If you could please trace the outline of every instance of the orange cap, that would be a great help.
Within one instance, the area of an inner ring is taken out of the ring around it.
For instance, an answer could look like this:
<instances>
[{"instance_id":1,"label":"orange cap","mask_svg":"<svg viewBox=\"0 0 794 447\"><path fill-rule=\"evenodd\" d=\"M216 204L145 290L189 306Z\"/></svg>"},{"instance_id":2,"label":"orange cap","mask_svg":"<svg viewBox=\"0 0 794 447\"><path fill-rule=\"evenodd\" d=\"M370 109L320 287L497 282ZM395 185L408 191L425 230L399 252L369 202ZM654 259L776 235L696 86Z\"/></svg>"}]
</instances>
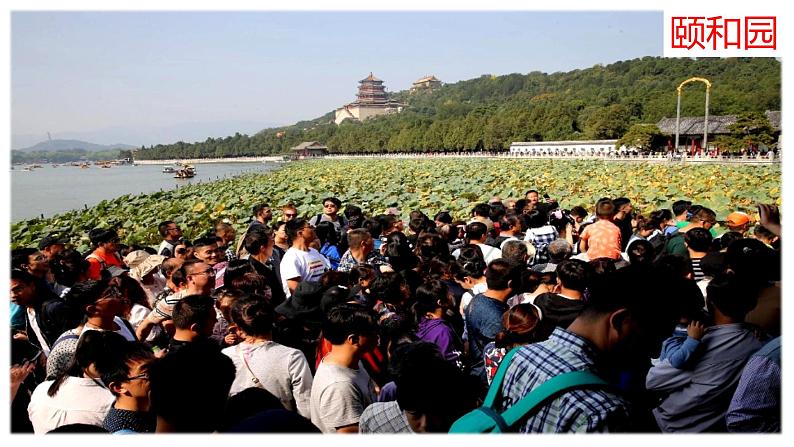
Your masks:
<instances>
[{"instance_id":1,"label":"orange cap","mask_svg":"<svg viewBox=\"0 0 794 447\"><path fill-rule=\"evenodd\" d=\"M741 226L750 222L750 216L745 213L741 212L733 212L728 215L726 219L726 224L730 227L737 227Z\"/></svg>"}]
</instances>

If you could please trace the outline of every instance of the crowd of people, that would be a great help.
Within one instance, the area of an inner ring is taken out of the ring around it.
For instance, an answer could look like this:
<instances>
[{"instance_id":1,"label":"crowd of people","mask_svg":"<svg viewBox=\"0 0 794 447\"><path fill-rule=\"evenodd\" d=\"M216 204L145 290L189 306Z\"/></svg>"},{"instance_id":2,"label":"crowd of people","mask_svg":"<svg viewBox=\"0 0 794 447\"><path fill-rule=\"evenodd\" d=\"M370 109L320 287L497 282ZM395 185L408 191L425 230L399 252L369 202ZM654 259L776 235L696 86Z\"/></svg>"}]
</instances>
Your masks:
<instances>
[{"instance_id":1,"label":"crowd of people","mask_svg":"<svg viewBox=\"0 0 794 447\"><path fill-rule=\"evenodd\" d=\"M520 199L489 198L463 219L443 210L431 216L417 209L405 215L396 203L374 216L333 196L323 199L321 213L302 217L294 205L256 204L245 230L223 221L190 242L174 220L158 226L160 246L124 245L113 227L90 230L91 253L80 253L56 234L43 238L36 248L18 248L11 252L11 428L13 433L403 433L479 431L470 421L487 414L505 432L780 432L780 214L774 205L758 205L759 221L738 210L720 219L713 210L684 199L645 215L637 214L628 198L602 198L589 208L562 209L556 200L531 189ZM560 385L575 372L588 379L576 385Z\"/></svg>"}]
</instances>

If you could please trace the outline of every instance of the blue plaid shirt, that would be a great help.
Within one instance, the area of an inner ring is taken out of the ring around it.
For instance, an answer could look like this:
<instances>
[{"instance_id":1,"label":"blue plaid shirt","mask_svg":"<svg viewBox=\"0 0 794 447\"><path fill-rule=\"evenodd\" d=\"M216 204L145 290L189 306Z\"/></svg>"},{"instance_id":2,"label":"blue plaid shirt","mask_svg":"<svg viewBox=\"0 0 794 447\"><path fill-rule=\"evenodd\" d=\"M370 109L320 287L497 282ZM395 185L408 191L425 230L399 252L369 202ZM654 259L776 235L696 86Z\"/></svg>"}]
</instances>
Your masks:
<instances>
[{"instance_id":1,"label":"blue plaid shirt","mask_svg":"<svg viewBox=\"0 0 794 447\"><path fill-rule=\"evenodd\" d=\"M347 272L360 263L354 258L349 250L347 250L340 259L336 270L342 272ZM375 251L371 251L367 256L364 264L368 264L376 268L380 265L389 265L385 258Z\"/></svg>"},{"instance_id":2,"label":"blue plaid shirt","mask_svg":"<svg viewBox=\"0 0 794 447\"><path fill-rule=\"evenodd\" d=\"M563 373L589 369L595 371L596 349L591 342L578 335L561 328L557 327L547 341L523 346L515 355L509 365L502 386L502 401L498 411L504 411L548 379ZM523 433L538 432L595 432L628 431L628 403L620 397L603 389L591 389L583 388L564 393L536 412L529 418L519 422L520 426L519 431Z\"/></svg>"}]
</instances>

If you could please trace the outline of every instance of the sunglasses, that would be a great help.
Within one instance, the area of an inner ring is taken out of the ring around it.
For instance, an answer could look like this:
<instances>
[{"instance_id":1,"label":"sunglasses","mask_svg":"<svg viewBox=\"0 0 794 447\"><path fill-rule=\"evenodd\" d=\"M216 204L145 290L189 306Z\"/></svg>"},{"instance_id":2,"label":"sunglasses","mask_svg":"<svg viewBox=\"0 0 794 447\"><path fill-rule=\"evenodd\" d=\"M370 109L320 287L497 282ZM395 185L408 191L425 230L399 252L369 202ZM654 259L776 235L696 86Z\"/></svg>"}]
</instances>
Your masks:
<instances>
[{"instance_id":1,"label":"sunglasses","mask_svg":"<svg viewBox=\"0 0 794 447\"><path fill-rule=\"evenodd\" d=\"M283 215L286 217L296 217L297 215L298 214L286 213Z\"/></svg>"}]
</instances>

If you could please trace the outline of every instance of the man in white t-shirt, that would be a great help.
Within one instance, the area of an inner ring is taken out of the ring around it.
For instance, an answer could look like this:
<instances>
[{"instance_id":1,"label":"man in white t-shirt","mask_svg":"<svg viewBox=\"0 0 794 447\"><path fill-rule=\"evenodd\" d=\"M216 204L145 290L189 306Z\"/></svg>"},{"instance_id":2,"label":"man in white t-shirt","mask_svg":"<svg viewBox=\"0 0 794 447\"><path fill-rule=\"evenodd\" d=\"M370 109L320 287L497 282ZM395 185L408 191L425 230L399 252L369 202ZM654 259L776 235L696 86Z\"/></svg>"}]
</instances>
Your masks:
<instances>
[{"instance_id":1,"label":"man in white t-shirt","mask_svg":"<svg viewBox=\"0 0 794 447\"><path fill-rule=\"evenodd\" d=\"M318 281L326 271L330 270L330 262L316 250L308 246L316 237L313 227L304 219L298 218L285 223L285 229L292 246L285 253L280 264L280 270L283 288L288 299L301 281Z\"/></svg>"}]
</instances>

